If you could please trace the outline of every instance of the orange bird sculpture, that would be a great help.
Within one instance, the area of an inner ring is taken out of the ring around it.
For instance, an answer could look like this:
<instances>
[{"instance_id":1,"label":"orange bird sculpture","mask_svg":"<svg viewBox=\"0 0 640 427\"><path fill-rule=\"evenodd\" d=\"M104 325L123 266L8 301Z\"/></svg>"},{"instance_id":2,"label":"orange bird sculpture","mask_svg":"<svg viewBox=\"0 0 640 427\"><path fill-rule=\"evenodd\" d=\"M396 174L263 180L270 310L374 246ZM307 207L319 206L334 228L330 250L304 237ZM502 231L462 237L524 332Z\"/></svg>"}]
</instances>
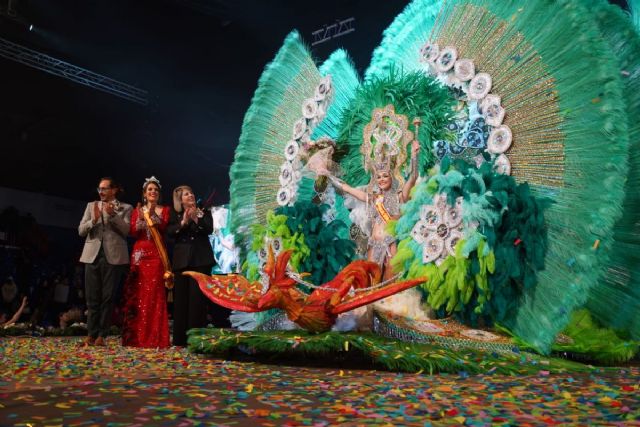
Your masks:
<instances>
[{"instance_id":1,"label":"orange bird sculpture","mask_svg":"<svg viewBox=\"0 0 640 427\"><path fill-rule=\"evenodd\" d=\"M194 278L198 283L201 290L211 301L226 308L246 312L257 312L275 308L284 309L289 319L304 329L313 332L321 332L330 330L339 314L371 303L425 282L427 278L421 278L387 284L380 284L381 272L379 266L373 262L358 260L349 264L332 280L315 288L311 294L306 294L298 289L296 280L288 274L287 267L292 251L284 251L274 260L273 252L269 251L269 256L264 271L268 278L268 289L263 293L263 284L259 282L250 282L243 276L234 274L226 275L208 275L190 271L182 273Z\"/></svg>"}]
</instances>

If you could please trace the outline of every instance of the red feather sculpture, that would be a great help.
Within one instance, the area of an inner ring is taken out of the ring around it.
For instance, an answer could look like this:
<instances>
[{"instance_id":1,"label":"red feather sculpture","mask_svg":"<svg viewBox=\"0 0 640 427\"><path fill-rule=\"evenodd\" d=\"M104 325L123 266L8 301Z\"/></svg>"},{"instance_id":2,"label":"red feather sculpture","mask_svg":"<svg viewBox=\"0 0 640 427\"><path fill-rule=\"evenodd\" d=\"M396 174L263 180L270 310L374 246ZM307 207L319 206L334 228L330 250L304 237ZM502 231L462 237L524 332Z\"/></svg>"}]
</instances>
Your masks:
<instances>
[{"instance_id":1,"label":"red feather sculpture","mask_svg":"<svg viewBox=\"0 0 640 427\"><path fill-rule=\"evenodd\" d=\"M334 279L318 287L310 294L305 294L296 287L296 281L286 270L292 251L283 251L275 260L271 250L264 271L269 280L268 289L263 294L263 285L259 282L250 282L243 276L234 274L226 275L208 275L190 271L182 273L192 277L197 281L202 292L213 302L230 309L246 312L257 312L275 308L284 309L289 319L308 331L319 332L330 330L339 314L371 303L425 282L427 278L421 278L386 284L380 284L381 274L380 267L372 262L361 260L355 261L346 266Z\"/></svg>"}]
</instances>

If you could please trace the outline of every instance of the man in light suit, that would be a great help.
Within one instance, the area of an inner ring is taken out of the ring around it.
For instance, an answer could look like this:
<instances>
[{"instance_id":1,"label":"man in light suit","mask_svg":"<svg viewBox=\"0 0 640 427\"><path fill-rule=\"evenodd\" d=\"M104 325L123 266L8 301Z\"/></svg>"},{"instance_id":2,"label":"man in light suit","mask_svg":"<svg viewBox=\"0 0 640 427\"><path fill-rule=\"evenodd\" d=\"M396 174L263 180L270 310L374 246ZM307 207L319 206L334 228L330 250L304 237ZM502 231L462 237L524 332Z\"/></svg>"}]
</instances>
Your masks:
<instances>
[{"instance_id":1,"label":"man in light suit","mask_svg":"<svg viewBox=\"0 0 640 427\"><path fill-rule=\"evenodd\" d=\"M132 206L124 203L120 203L116 198L119 189L112 178L107 177L101 179L97 190L101 200L88 203L78 229L80 236L86 238L80 262L85 263L85 292L88 310L88 335L84 345L105 345L105 338L108 332L115 290L126 272L129 259L126 238L129 232L130 220Z\"/></svg>"}]
</instances>

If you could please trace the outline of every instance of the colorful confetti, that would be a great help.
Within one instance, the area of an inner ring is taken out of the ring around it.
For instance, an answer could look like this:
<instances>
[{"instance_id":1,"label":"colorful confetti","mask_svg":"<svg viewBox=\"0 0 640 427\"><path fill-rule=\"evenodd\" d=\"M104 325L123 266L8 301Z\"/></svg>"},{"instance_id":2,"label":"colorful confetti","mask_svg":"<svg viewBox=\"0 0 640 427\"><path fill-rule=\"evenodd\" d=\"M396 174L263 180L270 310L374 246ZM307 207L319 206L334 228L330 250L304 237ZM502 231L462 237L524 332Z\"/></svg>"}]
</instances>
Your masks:
<instances>
[{"instance_id":1,"label":"colorful confetti","mask_svg":"<svg viewBox=\"0 0 640 427\"><path fill-rule=\"evenodd\" d=\"M396 425L462 425L473 426L506 425L640 425L640 406L638 402L640 370L637 366L594 370L590 373L555 374L542 369L536 375L520 376L499 375L488 372L482 375L456 374L426 375L357 370L290 367L209 359L178 349L157 350L124 348L112 337L105 348L82 348L80 338L0 338L0 425L98 425L121 426L170 425L262 426Z\"/></svg>"}]
</instances>

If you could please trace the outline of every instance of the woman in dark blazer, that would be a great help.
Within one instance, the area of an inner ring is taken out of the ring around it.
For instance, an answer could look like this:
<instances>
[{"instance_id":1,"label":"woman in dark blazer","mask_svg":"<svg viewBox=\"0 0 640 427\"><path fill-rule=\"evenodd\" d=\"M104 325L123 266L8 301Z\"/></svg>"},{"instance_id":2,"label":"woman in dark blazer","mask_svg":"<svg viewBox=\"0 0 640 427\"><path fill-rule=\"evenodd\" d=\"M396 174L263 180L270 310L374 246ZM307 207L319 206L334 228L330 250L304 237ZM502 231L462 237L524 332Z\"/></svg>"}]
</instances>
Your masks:
<instances>
[{"instance_id":1,"label":"woman in dark blazer","mask_svg":"<svg viewBox=\"0 0 640 427\"><path fill-rule=\"evenodd\" d=\"M183 185L173 190L173 208L167 230L167 236L175 241L172 266L175 275L174 286L173 333L173 345L180 346L186 346L186 331L191 328L206 327L207 301L194 279L180 274L184 271L195 271L207 274L211 274L214 258L208 235L213 232L213 223L211 214L202 210L197 207L195 197L191 188Z\"/></svg>"}]
</instances>

